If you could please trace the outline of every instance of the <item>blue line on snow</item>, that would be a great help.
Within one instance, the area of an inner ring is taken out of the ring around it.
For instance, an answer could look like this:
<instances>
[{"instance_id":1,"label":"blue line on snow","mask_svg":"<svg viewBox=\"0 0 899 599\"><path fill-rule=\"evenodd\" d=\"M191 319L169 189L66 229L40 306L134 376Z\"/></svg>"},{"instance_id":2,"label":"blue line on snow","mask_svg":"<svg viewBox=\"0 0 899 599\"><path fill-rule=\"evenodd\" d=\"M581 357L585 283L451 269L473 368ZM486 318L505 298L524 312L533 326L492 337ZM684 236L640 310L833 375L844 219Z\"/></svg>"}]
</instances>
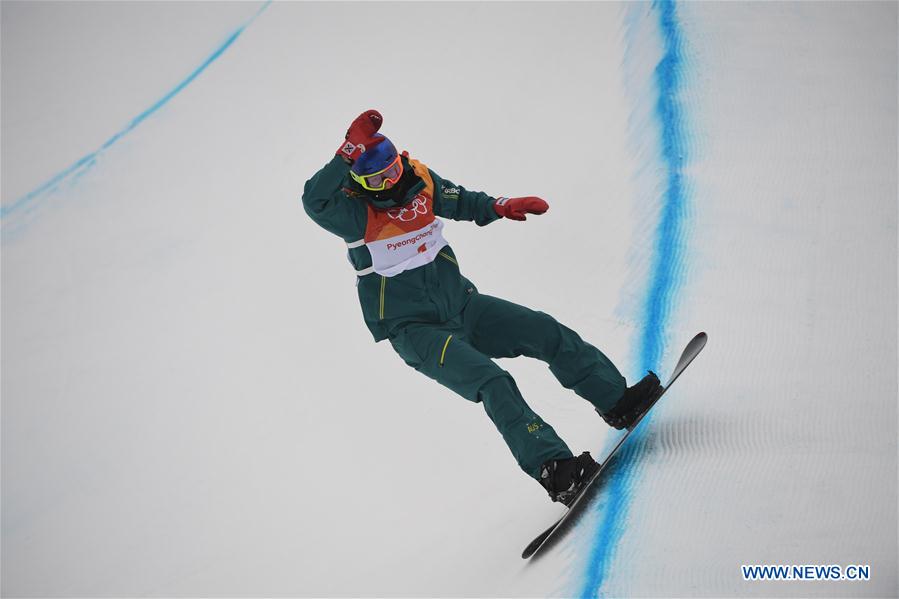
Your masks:
<instances>
[{"instance_id":1,"label":"blue line on snow","mask_svg":"<svg viewBox=\"0 0 899 599\"><path fill-rule=\"evenodd\" d=\"M685 149L682 116L677 97L680 88L683 63L681 51L682 40L674 0L660 0L652 5L658 14L664 53L654 72L658 95L655 111L660 125L661 157L667 172L667 179L653 252L648 291L645 301L642 327L639 343L639 371L657 370L662 354L665 328L680 282L677 275L683 261L682 248L680 242L687 198L682 176ZM587 562L586 578L579 594L583 597L598 597L611 565L614 552L622 535L634 479L634 464L636 453L632 446L618 456L618 463L609 483L608 497Z\"/></svg>"},{"instance_id":2,"label":"blue line on snow","mask_svg":"<svg viewBox=\"0 0 899 599\"><path fill-rule=\"evenodd\" d=\"M67 168L53 176L35 189L19 198L9 205L0 207L0 217L5 219L26 208L32 208L36 201L47 193L56 189L63 181L71 176L74 179L81 176L95 164L100 155L133 130L145 120L160 109L179 93L203 72L229 48L252 22L271 4L272 0L267 0L255 14L239 27L197 68L158 101L134 118L121 130L113 135L96 150L84 156Z\"/></svg>"}]
</instances>

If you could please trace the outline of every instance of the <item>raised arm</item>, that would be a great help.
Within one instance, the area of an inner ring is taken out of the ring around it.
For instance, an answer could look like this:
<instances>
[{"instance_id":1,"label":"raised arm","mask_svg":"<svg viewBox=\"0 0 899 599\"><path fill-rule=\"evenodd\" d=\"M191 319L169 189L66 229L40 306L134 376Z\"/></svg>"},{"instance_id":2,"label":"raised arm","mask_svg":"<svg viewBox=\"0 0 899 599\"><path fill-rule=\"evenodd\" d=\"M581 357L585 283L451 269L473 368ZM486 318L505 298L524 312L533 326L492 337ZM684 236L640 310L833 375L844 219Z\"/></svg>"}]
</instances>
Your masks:
<instances>
[{"instance_id":1,"label":"raised arm","mask_svg":"<svg viewBox=\"0 0 899 599\"><path fill-rule=\"evenodd\" d=\"M336 156L305 183L302 199L304 209L311 219L323 228L347 241L355 241L363 235L365 226L365 207L362 201L348 196L342 189L350 167L341 157Z\"/></svg>"},{"instance_id":2,"label":"raised arm","mask_svg":"<svg viewBox=\"0 0 899 599\"><path fill-rule=\"evenodd\" d=\"M350 165L367 149L382 141L375 135L383 122L382 114L375 110L367 110L354 119L346 133L332 160L316 173L305 185L302 199L305 211L320 226L350 242L358 240L364 233L366 217L366 210L361 200L349 197L343 190L343 186L350 170Z\"/></svg>"}]
</instances>

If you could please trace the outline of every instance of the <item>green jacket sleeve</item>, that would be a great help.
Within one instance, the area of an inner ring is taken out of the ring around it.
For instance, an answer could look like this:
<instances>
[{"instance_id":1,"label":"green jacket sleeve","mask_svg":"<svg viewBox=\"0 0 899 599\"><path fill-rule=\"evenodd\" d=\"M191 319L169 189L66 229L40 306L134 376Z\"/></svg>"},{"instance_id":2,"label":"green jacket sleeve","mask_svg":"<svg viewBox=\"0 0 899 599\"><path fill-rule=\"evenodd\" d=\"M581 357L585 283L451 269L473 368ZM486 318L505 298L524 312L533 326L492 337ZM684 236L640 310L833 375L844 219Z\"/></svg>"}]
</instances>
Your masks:
<instances>
[{"instance_id":1,"label":"green jacket sleeve","mask_svg":"<svg viewBox=\"0 0 899 599\"><path fill-rule=\"evenodd\" d=\"M340 157L336 156L305 183L302 201L306 212L312 220L325 229L349 242L355 241L363 237L365 228L366 210L363 201L348 196L343 190L343 185L350 168Z\"/></svg>"},{"instance_id":2,"label":"green jacket sleeve","mask_svg":"<svg viewBox=\"0 0 899 599\"><path fill-rule=\"evenodd\" d=\"M474 222L480 226L486 225L500 218L493 208L496 199L482 192L471 191L442 178L431 170L430 172L435 187L434 210L436 215L459 221L465 220Z\"/></svg>"}]
</instances>

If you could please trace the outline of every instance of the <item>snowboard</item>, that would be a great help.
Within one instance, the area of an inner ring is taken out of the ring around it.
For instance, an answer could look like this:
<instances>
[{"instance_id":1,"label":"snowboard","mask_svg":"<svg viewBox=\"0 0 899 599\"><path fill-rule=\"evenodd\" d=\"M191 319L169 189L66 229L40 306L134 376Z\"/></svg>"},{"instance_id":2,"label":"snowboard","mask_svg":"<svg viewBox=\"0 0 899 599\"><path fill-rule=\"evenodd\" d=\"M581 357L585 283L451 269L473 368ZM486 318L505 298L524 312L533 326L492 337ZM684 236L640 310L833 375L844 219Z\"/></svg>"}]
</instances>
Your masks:
<instances>
[{"instance_id":1,"label":"snowboard","mask_svg":"<svg viewBox=\"0 0 899 599\"><path fill-rule=\"evenodd\" d=\"M602 478L607 468L619 449L644 418L675 381L703 349L707 341L707 334L701 331L689 342L683 351L671 375L659 395L634 422L621 437L601 464L599 469L587 483L568 509L556 522L537 537L526 547L522 554L522 558L527 559L560 538L571 527L600 489Z\"/></svg>"}]
</instances>

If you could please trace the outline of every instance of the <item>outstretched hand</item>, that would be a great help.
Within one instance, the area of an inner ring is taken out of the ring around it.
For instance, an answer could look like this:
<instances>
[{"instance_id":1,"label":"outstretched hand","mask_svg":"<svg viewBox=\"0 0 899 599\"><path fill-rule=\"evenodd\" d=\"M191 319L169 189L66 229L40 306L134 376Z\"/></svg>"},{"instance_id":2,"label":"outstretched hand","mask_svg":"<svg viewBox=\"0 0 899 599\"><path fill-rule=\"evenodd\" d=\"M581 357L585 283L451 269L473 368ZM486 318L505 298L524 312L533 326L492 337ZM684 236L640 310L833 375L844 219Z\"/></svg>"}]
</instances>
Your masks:
<instances>
[{"instance_id":1,"label":"outstretched hand","mask_svg":"<svg viewBox=\"0 0 899 599\"><path fill-rule=\"evenodd\" d=\"M508 198L500 197L494 205L494 209L499 216L511 219L522 221L526 220L526 214L544 214L549 208L548 203L539 197L531 196L526 197Z\"/></svg>"}]
</instances>

